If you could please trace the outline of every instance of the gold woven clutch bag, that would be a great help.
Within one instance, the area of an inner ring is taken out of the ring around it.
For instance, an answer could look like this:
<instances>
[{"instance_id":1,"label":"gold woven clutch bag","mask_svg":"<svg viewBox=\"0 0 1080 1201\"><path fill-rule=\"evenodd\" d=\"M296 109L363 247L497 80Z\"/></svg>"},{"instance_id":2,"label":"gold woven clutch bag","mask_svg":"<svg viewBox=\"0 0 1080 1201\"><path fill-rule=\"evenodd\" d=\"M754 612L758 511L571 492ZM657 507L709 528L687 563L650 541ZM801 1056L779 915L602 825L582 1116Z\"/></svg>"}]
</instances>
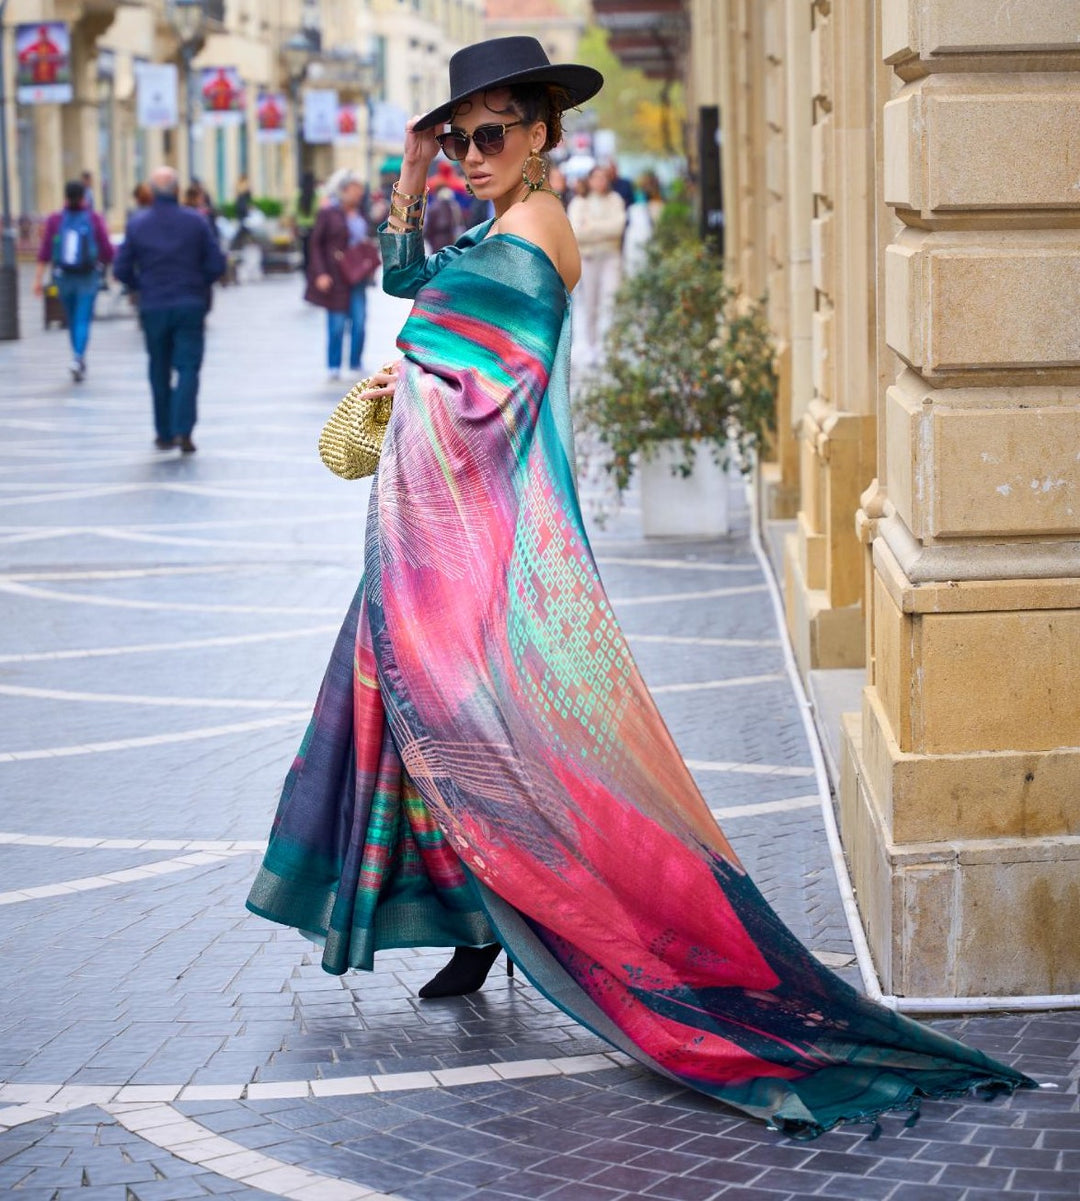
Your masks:
<instances>
[{"instance_id":1,"label":"gold woven clutch bag","mask_svg":"<svg viewBox=\"0 0 1080 1201\"><path fill-rule=\"evenodd\" d=\"M329 470L343 479L357 479L372 475L377 468L383 440L392 409L392 397L364 395L373 385L369 377L354 385L334 409L321 432L318 445L321 459Z\"/></svg>"}]
</instances>

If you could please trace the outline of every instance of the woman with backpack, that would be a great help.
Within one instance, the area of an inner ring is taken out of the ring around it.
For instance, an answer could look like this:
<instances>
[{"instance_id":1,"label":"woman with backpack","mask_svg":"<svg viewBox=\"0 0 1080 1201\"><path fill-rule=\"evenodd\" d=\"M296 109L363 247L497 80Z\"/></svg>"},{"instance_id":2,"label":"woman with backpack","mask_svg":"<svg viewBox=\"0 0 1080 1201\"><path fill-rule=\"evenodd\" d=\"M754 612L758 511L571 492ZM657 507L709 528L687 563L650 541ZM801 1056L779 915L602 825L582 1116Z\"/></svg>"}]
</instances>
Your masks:
<instances>
[{"instance_id":1,"label":"woman with backpack","mask_svg":"<svg viewBox=\"0 0 1080 1201\"><path fill-rule=\"evenodd\" d=\"M66 317L73 356L70 370L74 382L81 382L86 373L85 356L96 297L104 271L115 256L107 229L100 215L85 206L85 184L75 179L65 184L65 207L47 218L38 254L33 294L44 295L44 275L46 267L51 265L52 274Z\"/></svg>"}]
</instances>

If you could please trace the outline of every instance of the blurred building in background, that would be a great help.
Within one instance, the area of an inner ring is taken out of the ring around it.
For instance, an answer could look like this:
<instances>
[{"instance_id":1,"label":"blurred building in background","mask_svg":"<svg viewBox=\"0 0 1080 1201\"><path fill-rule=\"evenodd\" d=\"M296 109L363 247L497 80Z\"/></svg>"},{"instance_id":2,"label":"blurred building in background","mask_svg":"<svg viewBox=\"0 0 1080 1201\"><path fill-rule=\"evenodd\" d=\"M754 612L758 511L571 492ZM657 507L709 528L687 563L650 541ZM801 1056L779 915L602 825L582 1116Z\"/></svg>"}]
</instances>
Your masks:
<instances>
[{"instance_id":1,"label":"blurred building in background","mask_svg":"<svg viewBox=\"0 0 1080 1201\"><path fill-rule=\"evenodd\" d=\"M484 36L490 38L509 36L531 36L540 41L552 62L577 62L578 44L591 16L588 0L487 0L485 5Z\"/></svg>"},{"instance_id":2,"label":"blurred building in background","mask_svg":"<svg viewBox=\"0 0 1080 1201\"><path fill-rule=\"evenodd\" d=\"M290 199L303 168L324 179L336 166L349 165L374 179L385 156L400 153L404 119L435 104L445 86L447 60L455 49L482 36L483 0L134 0L8 0L3 9L9 180L13 213L26 224L60 204L64 181L91 171L95 202L115 229L121 227L135 186L159 162L176 166L183 182L197 176L218 204L233 197L239 177L246 176L254 195ZM60 69L70 85L70 99L57 100L43 87L29 88L32 69L48 74L57 41L67 52Z\"/></svg>"}]
</instances>

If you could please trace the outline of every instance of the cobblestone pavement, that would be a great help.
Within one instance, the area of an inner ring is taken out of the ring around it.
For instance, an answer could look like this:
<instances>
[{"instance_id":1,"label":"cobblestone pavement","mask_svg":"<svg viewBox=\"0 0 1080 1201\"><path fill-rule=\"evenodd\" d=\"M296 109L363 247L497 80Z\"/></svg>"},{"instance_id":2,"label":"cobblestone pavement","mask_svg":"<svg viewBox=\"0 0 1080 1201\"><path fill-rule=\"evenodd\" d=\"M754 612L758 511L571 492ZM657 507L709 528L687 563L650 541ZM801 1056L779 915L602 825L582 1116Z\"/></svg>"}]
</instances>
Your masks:
<instances>
[{"instance_id":1,"label":"cobblestone pavement","mask_svg":"<svg viewBox=\"0 0 1080 1201\"><path fill-rule=\"evenodd\" d=\"M558 1201L850 1198L860 1201L980 1201L1080 1194L1079 1014L1011 1015L938 1023L1058 1087L995 1103L928 1103L917 1127L889 1117L877 1142L860 1126L797 1144L631 1065L547 1003L526 981L495 975L475 997L419 1004L414 992L445 956L440 950L382 953L374 975L326 976L303 938L246 914L242 902L335 632L358 577L367 486L331 478L313 453L319 424L341 389L323 383L321 315L302 306L295 278L220 291L212 315L195 456L154 452L139 330L122 308L94 326L87 382L69 383L64 335L40 332L38 306L25 297L23 341L0 346L0 953L5 968L0 1028L0 1193L28 1201L168 1201L212 1195L342 1201L385 1194L411 1201L535 1198ZM735 536L705 545L643 542L632 507L595 539L607 586L682 750L749 869L792 927L825 961L852 976L850 946L823 834L810 756L744 509ZM404 306L373 296L368 364L387 358Z\"/></svg>"}]
</instances>

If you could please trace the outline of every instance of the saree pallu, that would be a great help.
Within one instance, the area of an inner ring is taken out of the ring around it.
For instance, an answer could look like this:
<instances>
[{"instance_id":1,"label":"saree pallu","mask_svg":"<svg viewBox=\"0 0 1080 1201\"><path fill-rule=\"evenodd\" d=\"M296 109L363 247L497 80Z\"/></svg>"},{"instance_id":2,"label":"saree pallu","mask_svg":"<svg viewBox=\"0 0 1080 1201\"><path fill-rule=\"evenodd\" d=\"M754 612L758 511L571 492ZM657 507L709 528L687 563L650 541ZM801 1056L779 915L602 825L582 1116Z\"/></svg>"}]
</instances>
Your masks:
<instances>
[{"instance_id":1,"label":"saree pallu","mask_svg":"<svg viewBox=\"0 0 1080 1201\"><path fill-rule=\"evenodd\" d=\"M934 1097L1034 1085L1017 1071L867 1000L821 965L790 933L757 890L707 808L643 683L600 581L577 501L568 405L569 297L548 257L525 240L501 234L477 240L421 285L397 344L405 357L369 509L363 579L344 625L303 745L286 782L265 861L247 902L254 911L320 938L328 972L371 967L374 950L389 946L481 945L498 938L539 989L581 1023L653 1069L800 1137Z\"/></svg>"}]
</instances>

